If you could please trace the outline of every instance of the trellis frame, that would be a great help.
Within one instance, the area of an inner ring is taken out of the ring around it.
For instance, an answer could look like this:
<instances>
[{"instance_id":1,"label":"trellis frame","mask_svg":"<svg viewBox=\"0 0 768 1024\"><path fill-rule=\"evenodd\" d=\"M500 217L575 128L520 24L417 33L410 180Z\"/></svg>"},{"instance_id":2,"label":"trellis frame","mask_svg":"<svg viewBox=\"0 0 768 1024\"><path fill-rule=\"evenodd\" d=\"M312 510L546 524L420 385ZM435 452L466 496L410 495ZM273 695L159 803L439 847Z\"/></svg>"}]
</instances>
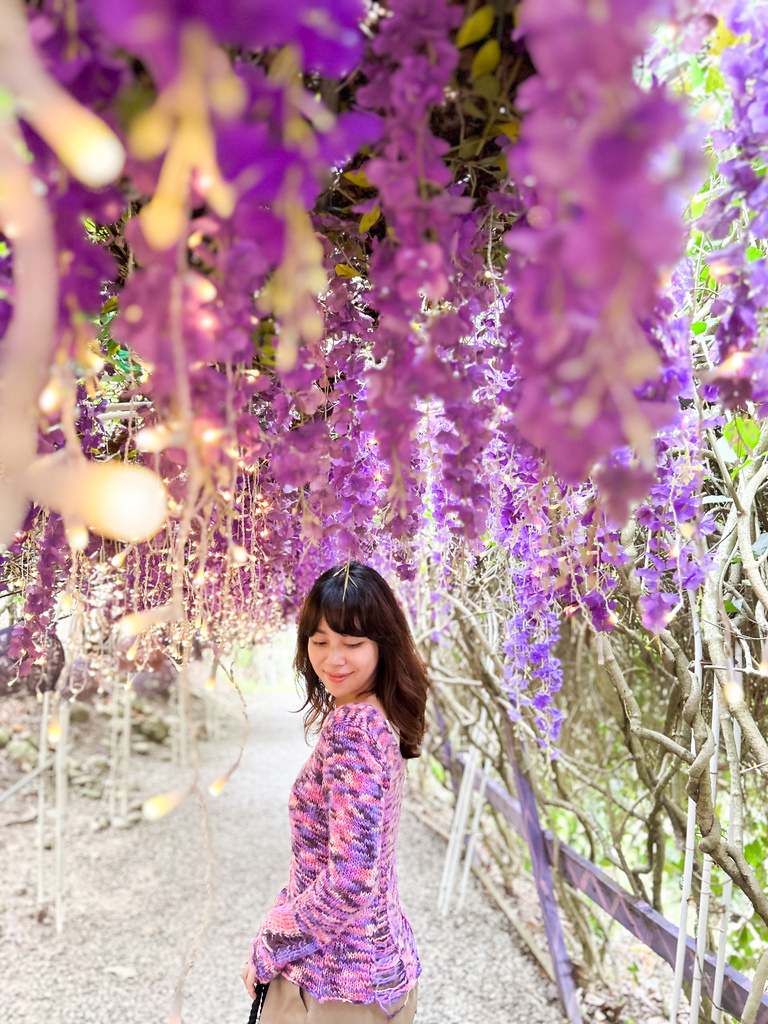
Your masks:
<instances>
[{"instance_id":1,"label":"trellis frame","mask_svg":"<svg viewBox=\"0 0 768 1024\"><path fill-rule=\"evenodd\" d=\"M550 866L573 887L583 892L624 928L674 967L679 929L645 901L621 887L595 864L558 839L548 830L540 829ZM526 827L521 802L509 794L501 785L478 770L475 774L474 789L484 788L485 799L521 836L526 837ZM737 1019L741 1019L752 985L748 978L729 964L725 964L720 1008ZM702 984L703 993L712 998L717 970L717 956L707 953L704 958ZM447 740L436 754L448 770L456 767L462 775L466 766L466 756L460 753L451 758ZM686 941L684 976L688 981L693 979L697 943L690 935ZM768 1024L768 994L763 994L757 1012L755 1024Z\"/></svg>"}]
</instances>

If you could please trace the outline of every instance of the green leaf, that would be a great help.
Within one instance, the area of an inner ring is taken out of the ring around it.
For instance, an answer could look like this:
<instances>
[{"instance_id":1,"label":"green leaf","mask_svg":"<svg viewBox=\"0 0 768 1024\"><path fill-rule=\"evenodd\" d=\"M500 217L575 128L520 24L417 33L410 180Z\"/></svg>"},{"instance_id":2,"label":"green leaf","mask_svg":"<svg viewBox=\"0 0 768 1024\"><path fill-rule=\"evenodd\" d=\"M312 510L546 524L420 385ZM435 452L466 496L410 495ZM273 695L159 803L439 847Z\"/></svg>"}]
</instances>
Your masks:
<instances>
[{"instance_id":1,"label":"green leaf","mask_svg":"<svg viewBox=\"0 0 768 1024\"><path fill-rule=\"evenodd\" d=\"M354 171L345 172L343 176L354 184L360 187L369 189L374 187L367 178L364 167Z\"/></svg>"},{"instance_id":2,"label":"green leaf","mask_svg":"<svg viewBox=\"0 0 768 1024\"><path fill-rule=\"evenodd\" d=\"M481 7L465 19L458 31L456 38L456 46L460 49L477 42L487 36L493 26L495 18L495 9L493 4L488 4Z\"/></svg>"},{"instance_id":3,"label":"green leaf","mask_svg":"<svg viewBox=\"0 0 768 1024\"><path fill-rule=\"evenodd\" d=\"M336 264L335 271L336 275L342 277L346 278L363 277L362 273L354 268L346 264Z\"/></svg>"},{"instance_id":4,"label":"green leaf","mask_svg":"<svg viewBox=\"0 0 768 1024\"><path fill-rule=\"evenodd\" d=\"M517 120L513 120L507 122L501 123L494 127L501 133L507 136L512 142L516 142L519 135L520 122Z\"/></svg>"},{"instance_id":5,"label":"green leaf","mask_svg":"<svg viewBox=\"0 0 768 1024\"><path fill-rule=\"evenodd\" d=\"M704 82L704 75L696 59L692 56L689 61L689 72L691 88L695 89Z\"/></svg>"},{"instance_id":6,"label":"green leaf","mask_svg":"<svg viewBox=\"0 0 768 1024\"><path fill-rule=\"evenodd\" d=\"M706 329L706 321L698 321L691 324L691 330L694 335L698 335L703 333Z\"/></svg>"},{"instance_id":7,"label":"green leaf","mask_svg":"<svg viewBox=\"0 0 768 1024\"><path fill-rule=\"evenodd\" d=\"M0 114L6 114L9 118L13 116L15 111L15 98L12 92L4 86L0 86Z\"/></svg>"},{"instance_id":8,"label":"green leaf","mask_svg":"<svg viewBox=\"0 0 768 1024\"><path fill-rule=\"evenodd\" d=\"M725 88L726 86L725 80L718 68L713 67L708 70L705 87L708 92L715 92Z\"/></svg>"},{"instance_id":9,"label":"green leaf","mask_svg":"<svg viewBox=\"0 0 768 1024\"><path fill-rule=\"evenodd\" d=\"M495 70L499 63L501 58L501 50L498 41L494 39L490 39L478 50L472 62L470 75L474 82L482 76L491 74Z\"/></svg>"},{"instance_id":10,"label":"green leaf","mask_svg":"<svg viewBox=\"0 0 768 1024\"><path fill-rule=\"evenodd\" d=\"M115 313L118 309L118 301L116 296L109 296L104 303L102 307L102 316L105 316L111 313Z\"/></svg>"},{"instance_id":11,"label":"green leaf","mask_svg":"<svg viewBox=\"0 0 768 1024\"><path fill-rule=\"evenodd\" d=\"M755 839L744 845L744 856L752 863L757 864L761 862L764 856L764 849L763 844L760 839Z\"/></svg>"},{"instance_id":12,"label":"green leaf","mask_svg":"<svg viewBox=\"0 0 768 1024\"><path fill-rule=\"evenodd\" d=\"M764 253L756 246L749 246L746 250L746 254L749 261L753 262L763 257Z\"/></svg>"},{"instance_id":13,"label":"green leaf","mask_svg":"<svg viewBox=\"0 0 768 1024\"><path fill-rule=\"evenodd\" d=\"M760 438L760 425L752 419L740 417L735 417L723 427L723 433L737 455L742 458L751 453Z\"/></svg>"},{"instance_id":14,"label":"green leaf","mask_svg":"<svg viewBox=\"0 0 768 1024\"><path fill-rule=\"evenodd\" d=\"M733 482L735 482L739 474L747 467L753 463L754 459L747 459L740 463L735 469L731 471L730 475Z\"/></svg>"},{"instance_id":15,"label":"green leaf","mask_svg":"<svg viewBox=\"0 0 768 1024\"><path fill-rule=\"evenodd\" d=\"M361 234L367 232L379 219L381 212L379 206L375 206L373 210L363 215L360 222L359 229Z\"/></svg>"},{"instance_id":16,"label":"green leaf","mask_svg":"<svg viewBox=\"0 0 768 1024\"><path fill-rule=\"evenodd\" d=\"M434 774L439 781L444 784L445 782L445 770L443 766L434 756L430 756L430 765Z\"/></svg>"}]
</instances>

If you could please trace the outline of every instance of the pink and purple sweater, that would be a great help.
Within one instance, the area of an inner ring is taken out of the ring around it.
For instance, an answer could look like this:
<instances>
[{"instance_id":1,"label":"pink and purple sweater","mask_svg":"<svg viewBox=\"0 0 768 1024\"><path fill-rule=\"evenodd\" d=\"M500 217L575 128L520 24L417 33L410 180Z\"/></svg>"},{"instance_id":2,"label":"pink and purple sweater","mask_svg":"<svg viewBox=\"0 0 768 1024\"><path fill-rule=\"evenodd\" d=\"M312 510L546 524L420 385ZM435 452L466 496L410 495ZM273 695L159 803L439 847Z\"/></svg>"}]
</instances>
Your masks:
<instances>
[{"instance_id":1,"label":"pink and purple sweater","mask_svg":"<svg viewBox=\"0 0 768 1024\"><path fill-rule=\"evenodd\" d=\"M378 1002L385 1011L415 985L421 971L412 930L400 907L396 861L398 830L407 762L385 716L369 703L343 703L326 716L316 746L293 784L289 801L292 852L288 886L282 889L252 944L252 962L259 981L266 982L278 974L307 989L318 1001L341 1000L358 1003Z\"/></svg>"}]
</instances>

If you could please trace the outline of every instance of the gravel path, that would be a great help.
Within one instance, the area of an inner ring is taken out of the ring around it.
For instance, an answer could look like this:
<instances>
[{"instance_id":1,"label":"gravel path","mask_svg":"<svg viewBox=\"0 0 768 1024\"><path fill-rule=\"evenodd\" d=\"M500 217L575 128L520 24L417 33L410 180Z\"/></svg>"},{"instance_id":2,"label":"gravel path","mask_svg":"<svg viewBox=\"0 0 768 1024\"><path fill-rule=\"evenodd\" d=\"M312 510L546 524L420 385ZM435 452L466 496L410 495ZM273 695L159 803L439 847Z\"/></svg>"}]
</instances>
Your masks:
<instances>
[{"instance_id":1,"label":"gravel path","mask_svg":"<svg viewBox=\"0 0 768 1024\"><path fill-rule=\"evenodd\" d=\"M3 869L0 881L0 1019L6 1024L166 1024L184 951L202 918L205 902L205 856L198 804L190 799L159 822L143 822L130 829L93 832L90 824L99 811L98 802L73 793L67 828L67 918L63 935L57 936L49 914L40 916L35 909L34 825L0 827ZM246 1024L250 1003L239 976L253 935L287 876L289 853L287 798L291 783L310 751L302 739L301 716L288 713L299 705L292 693L259 692L248 699L251 728L242 763L219 798L207 800L214 857L213 898L210 920L184 988L183 1024ZM407 810L403 812L398 860L402 903L414 930L423 967L419 991L418 1024L558 1024L562 1020L546 979L518 946L508 923L472 878L463 914L455 920L441 920L435 909L445 843ZM138 799L179 787L185 778L153 748L152 756L132 759ZM206 786L225 771L236 753L240 728L233 716L222 740L200 743L202 783ZM32 793L7 802L2 820L26 817L36 807ZM52 852L46 852L46 880L52 885Z\"/></svg>"}]
</instances>

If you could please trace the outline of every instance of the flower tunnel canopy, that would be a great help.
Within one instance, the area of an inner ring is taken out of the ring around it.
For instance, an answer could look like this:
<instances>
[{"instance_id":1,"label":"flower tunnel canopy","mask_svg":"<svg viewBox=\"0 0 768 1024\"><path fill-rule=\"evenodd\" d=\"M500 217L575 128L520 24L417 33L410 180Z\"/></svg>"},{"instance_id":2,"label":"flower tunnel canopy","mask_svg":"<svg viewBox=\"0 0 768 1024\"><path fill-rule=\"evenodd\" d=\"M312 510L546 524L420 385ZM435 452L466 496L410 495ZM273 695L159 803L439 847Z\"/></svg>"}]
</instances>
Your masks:
<instances>
[{"instance_id":1,"label":"flower tunnel canopy","mask_svg":"<svg viewBox=\"0 0 768 1024\"><path fill-rule=\"evenodd\" d=\"M158 647L177 655L193 640L224 646L257 642L291 615L320 570L351 557L370 562L394 579L412 612L426 606L436 640L446 628L445 596L498 562L508 607L502 681L515 708L554 741L562 718L553 701L563 672L555 653L560 621L576 617L601 634L623 623L658 636L716 568L715 538L752 479L767 442L760 422L767 378L759 324L768 289L764 252L766 127L754 113L763 88L765 2L733 6L725 16L675 5L522 1L501 5L395 0L370 8L358 2L108 4L102 0L73 0L72 9L0 0L0 79L8 113L0 126L0 422L2 585L15 626L8 647L24 675L45 658L47 638L74 604L113 639L114 666L140 668Z\"/></svg>"}]
</instances>

